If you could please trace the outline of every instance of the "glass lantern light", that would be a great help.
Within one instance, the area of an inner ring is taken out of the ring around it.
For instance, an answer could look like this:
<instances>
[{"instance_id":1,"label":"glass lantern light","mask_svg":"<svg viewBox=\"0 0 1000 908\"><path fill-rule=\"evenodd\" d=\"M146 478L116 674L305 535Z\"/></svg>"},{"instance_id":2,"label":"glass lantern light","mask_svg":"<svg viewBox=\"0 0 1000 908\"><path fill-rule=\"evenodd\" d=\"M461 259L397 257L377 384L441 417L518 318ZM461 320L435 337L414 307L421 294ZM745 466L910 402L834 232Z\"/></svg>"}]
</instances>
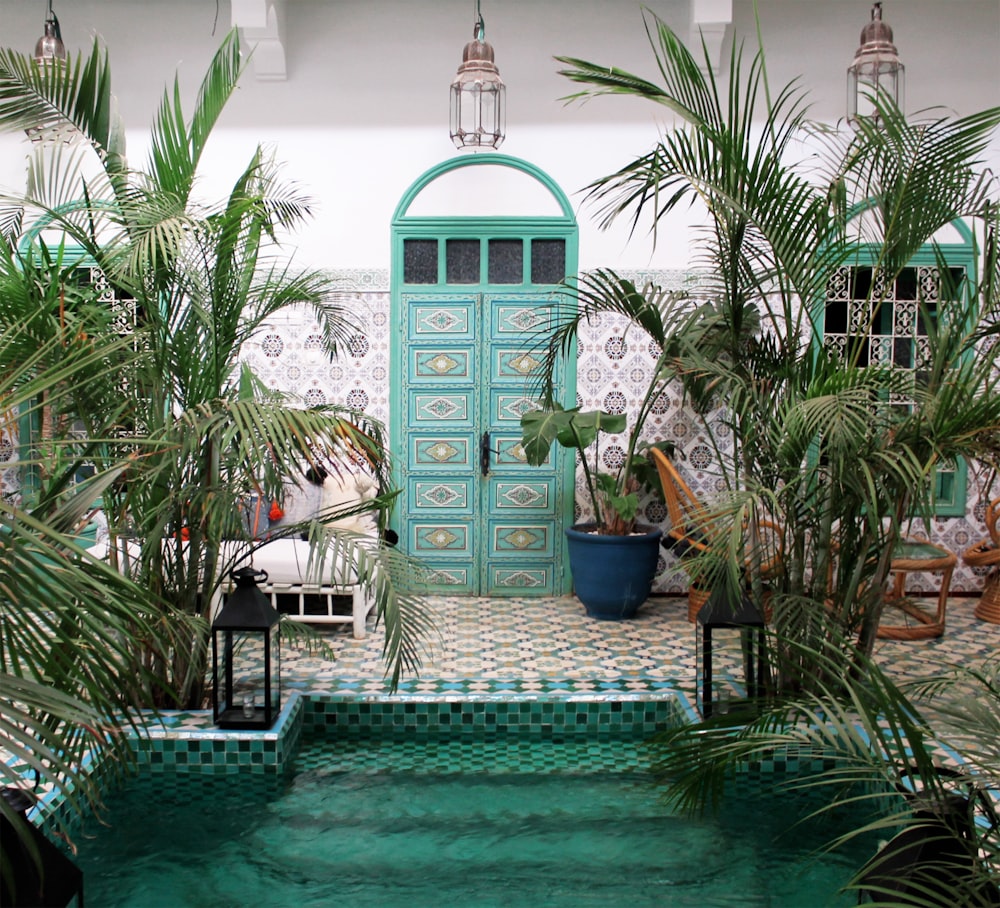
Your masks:
<instances>
[{"instance_id":1,"label":"glass lantern light","mask_svg":"<svg viewBox=\"0 0 1000 908\"><path fill-rule=\"evenodd\" d=\"M898 55L897 49L893 42L893 31L882 19L882 2L875 2L872 8L870 22L866 24L861 33L860 43L852 63L848 68L848 103L847 118L853 129L863 117L877 121L876 100L890 98L899 109L903 109L905 68Z\"/></svg>"},{"instance_id":2,"label":"glass lantern light","mask_svg":"<svg viewBox=\"0 0 1000 908\"><path fill-rule=\"evenodd\" d=\"M267 572L246 567L230 572L236 588L229 594L212 625L213 713L215 723L219 728L242 729L267 729L274 724L281 708L280 637L280 615L257 585L267 581Z\"/></svg>"},{"instance_id":3,"label":"glass lantern light","mask_svg":"<svg viewBox=\"0 0 1000 908\"><path fill-rule=\"evenodd\" d=\"M58 19L54 13L52 6L52 0L47 0L47 13L45 21L43 34L37 41L34 52L34 58L37 64L43 64L66 59L66 49L61 36L61 31Z\"/></svg>"},{"instance_id":4,"label":"glass lantern light","mask_svg":"<svg viewBox=\"0 0 1000 908\"><path fill-rule=\"evenodd\" d=\"M457 148L499 148L505 137L505 86L495 65L493 48L485 39L484 21L479 9L479 0L476 0L476 18L473 40L466 45L463 52L463 60L451 85L450 135Z\"/></svg>"},{"instance_id":5,"label":"glass lantern light","mask_svg":"<svg viewBox=\"0 0 1000 908\"><path fill-rule=\"evenodd\" d=\"M734 630L740 653L743 677L733 680L742 681L748 700L762 696L766 670L765 621L760 611L742 590L731 596L724 583L716 587L698 613L696 623L698 645L697 662L697 707L703 718L708 719L714 714L728 712L730 707L729 689L716 681L721 673L714 670L722 636L731 637Z\"/></svg>"}]
</instances>

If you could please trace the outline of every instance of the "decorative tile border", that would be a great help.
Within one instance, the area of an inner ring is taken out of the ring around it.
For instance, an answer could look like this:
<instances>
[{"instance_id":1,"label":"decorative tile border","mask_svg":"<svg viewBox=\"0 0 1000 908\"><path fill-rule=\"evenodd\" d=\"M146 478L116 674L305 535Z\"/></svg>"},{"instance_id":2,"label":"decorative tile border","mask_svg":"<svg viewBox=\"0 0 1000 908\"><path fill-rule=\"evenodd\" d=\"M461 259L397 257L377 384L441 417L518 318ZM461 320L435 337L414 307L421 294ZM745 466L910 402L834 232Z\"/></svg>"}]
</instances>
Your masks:
<instances>
[{"instance_id":1,"label":"decorative tile border","mask_svg":"<svg viewBox=\"0 0 1000 908\"><path fill-rule=\"evenodd\" d=\"M431 740L447 736L476 737L514 736L526 740L552 740L584 737L598 739L647 738L665 727L685 721L685 709L677 694L671 691L660 694L546 697L502 694L450 696L410 696L314 697L309 699L304 722L307 736L319 734L363 739L376 738Z\"/></svg>"},{"instance_id":2,"label":"decorative tile border","mask_svg":"<svg viewBox=\"0 0 1000 908\"><path fill-rule=\"evenodd\" d=\"M285 704L274 726L266 731L222 731L214 726L211 712L164 714L164 723L149 726L141 733L131 738L139 770L157 773L206 773L210 774L265 773L281 773L287 770L296 753L301 738L305 705L303 697L295 690L287 695Z\"/></svg>"}]
</instances>

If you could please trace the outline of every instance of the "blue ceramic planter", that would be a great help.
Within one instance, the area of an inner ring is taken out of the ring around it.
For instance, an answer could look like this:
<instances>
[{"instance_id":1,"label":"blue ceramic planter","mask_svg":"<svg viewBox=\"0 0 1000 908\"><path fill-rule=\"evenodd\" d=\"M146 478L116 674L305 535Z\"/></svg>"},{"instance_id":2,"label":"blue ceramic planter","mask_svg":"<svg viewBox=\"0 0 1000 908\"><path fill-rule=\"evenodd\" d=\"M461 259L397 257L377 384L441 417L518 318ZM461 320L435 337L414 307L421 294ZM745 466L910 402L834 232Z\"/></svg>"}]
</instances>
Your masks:
<instances>
[{"instance_id":1,"label":"blue ceramic planter","mask_svg":"<svg viewBox=\"0 0 1000 908\"><path fill-rule=\"evenodd\" d=\"M575 593L584 605L588 616L604 620L619 620L632 618L639 607L649 596L659 557L659 545L662 534L661 529L638 526L636 534L627 536L606 536L586 531L593 525L583 524L566 529L568 548Z\"/></svg>"}]
</instances>

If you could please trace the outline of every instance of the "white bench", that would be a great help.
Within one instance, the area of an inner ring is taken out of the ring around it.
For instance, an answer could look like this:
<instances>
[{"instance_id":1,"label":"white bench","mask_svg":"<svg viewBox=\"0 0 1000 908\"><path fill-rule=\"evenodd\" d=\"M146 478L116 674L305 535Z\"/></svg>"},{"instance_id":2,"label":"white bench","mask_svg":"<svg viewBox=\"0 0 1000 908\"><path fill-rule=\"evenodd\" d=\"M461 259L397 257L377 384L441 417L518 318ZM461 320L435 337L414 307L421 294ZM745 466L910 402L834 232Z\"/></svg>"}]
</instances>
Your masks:
<instances>
[{"instance_id":1,"label":"white bench","mask_svg":"<svg viewBox=\"0 0 1000 908\"><path fill-rule=\"evenodd\" d=\"M229 571L248 566L267 572L267 579L259 587L271 600L273 606L294 621L321 624L352 624L355 639L364 639L366 632L366 622L375 605L374 596L359 583L354 565L345 561L339 548L329 553L311 553L308 541L293 537L270 539L266 536L261 540L224 540L219 556L218 567L221 577L213 600L211 614L216 615L224 596L234 588ZM342 477L328 476L323 485L317 512L296 515L298 521L321 516L325 512L334 512L373 496L371 477L346 474ZM362 514L326 522L330 526L367 536L375 536L375 524L368 512ZM119 538L119 568L125 570L141 556L139 540ZM101 542L87 550L93 557L107 560L110 554L107 542ZM350 596L350 612L338 611L336 600ZM285 611L279 597L292 597L293 610Z\"/></svg>"},{"instance_id":2,"label":"white bench","mask_svg":"<svg viewBox=\"0 0 1000 908\"><path fill-rule=\"evenodd\" d=\"M249 566L266 572L268 578L258 586L271 600L273 606L294 621L321 624L352 624L355 639L363 639L366 632L366 621L375 604L372 595L359 584L354 565L345 562L339 549L329 553L311 553L309 543L305 539L291 537L267 540L266 533L248 556L239 557L239 550L248 546L246 542L226 542L221 553L220 569L233 569ZM342 510L374 496L374 485L370 475L346 473L341 475L329 474L321 486L286 487L285 517L277 524L298 522ZM326 525L360 535L375 537L376 527L369 511L362 514L325 521ZM351 596L350 614L336 611L336 599ZM293 607L290 612L284 609L279 597L292 598ZM233 588L227 574L223 594Z\"/></svg>"},{"instance_id":3,"label":"white bench","mask_svg":"<svg viewBox=\"0 0 1000 908\"><path fill-rule=\"evenodd\" d=\"M352 624L354 637L359 640L365 638L367 618L376 604L373 596L359 584L353 566L311 555L309 542L296 538L283 538L264 542L250 554L240 557L234 546L246 547L246 543L225 543L221 563L233 569L250 566L257 570L266 572L267 578L259 584L259 589L270 598L273 606L294 621L321 624ZM352 599L349 613L338 611L336 600L348 596ZM234 587L227 573L220 595L224 595ZM280 602L279 597L292 598L292 611L287 611L287 602ZM313 604L320 610L310 609Z\"/></svg>"}]
</instances>

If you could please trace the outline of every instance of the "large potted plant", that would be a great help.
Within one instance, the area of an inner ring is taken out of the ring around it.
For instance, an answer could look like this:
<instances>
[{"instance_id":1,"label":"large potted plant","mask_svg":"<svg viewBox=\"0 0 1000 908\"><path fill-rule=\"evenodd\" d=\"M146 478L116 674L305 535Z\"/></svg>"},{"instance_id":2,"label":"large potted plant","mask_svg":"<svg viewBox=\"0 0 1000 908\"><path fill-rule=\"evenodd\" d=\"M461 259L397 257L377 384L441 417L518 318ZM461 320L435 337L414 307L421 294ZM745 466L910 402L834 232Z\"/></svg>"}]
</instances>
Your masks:
<instances>
[{"instance_id":1,"label":"large potted plant","mask_svg":"<svg viewBox=\"0 0 1000 908\"><path fill-rule=\"evenodd\" d=\"M528 463L538 466L546 461L554 444L575 451L583 476L591 518L566 529L575 592L591 616L603 619L631 618L649 595L658 564L661 530L638 522L641 494L655 484L654 471L643 452L651 443L645 438L646 420L674 372L668 365L673 346L665 326L685 316L679 303L684 297L649 285L640 291L633 282L609 270L597 270L567 284L566 291L554 306L554 316L537 342L544 354L538 389L541 408L522 414L522 443ZM571 354L580 325L601 313L624 319L626 331L644 331L662 350L639 404L632 414L564 407L557 399L560 384L558 365L563 356ZM620 436L624 455L610 466L602 455L602 436Z\"/></svg>"},{"instance_id":2,"label":"large potted plant","mask_svg":"<svg viewBox=\"0 0 1000 908\"><path fill-rule=\"evenodd\" d=\"M961 117L908 119L889 98L875 98L878 114L840 132L809 124L805 94L793 83L771 93L762 49L748 65L734 46L727 80L717 82L664 23L647 13L646 25L662 86L608 65L561 56L564 75L579 86L578 99L620 94L646 98L676 116L676 127L663 130L654 148L590 185L588 194L609 223L623 216L656 224L695 201L706 205L707 221L700 248L706 270L700 288L717 314L699 331L671 327L669 366L690 393L709 392L724 405L699 426L716 452L718 475L728 485L729 545L715 546L733 583L748 584L756 602L764 600L766 552L745 545L744 526L769 518L783 527L783 565L770 591L776 633L789 653L777 682L784 692L816 683L815 665L806 653L835 641L853 671L873 650L895 547L913 516L929 525L935 509L935 469L964 460L995 464L1000 400L994 338L1000 309L1000 226L996 179L981 171L981 156L1000 124L1000 107ZM929 282L913 300L914 323L877 356L878 319L895 311L893 290L913 277L916 262L933 263L924 272ZM828 293L841 281L868 274L879 279L857 282L855 312L871 313L839 336L826 321ZM983 241L981 263L954 270L939 240L959 223ZM797 161L791 147L806 136L818 142L817 156Z\"/></svg>"}]
</instances>

